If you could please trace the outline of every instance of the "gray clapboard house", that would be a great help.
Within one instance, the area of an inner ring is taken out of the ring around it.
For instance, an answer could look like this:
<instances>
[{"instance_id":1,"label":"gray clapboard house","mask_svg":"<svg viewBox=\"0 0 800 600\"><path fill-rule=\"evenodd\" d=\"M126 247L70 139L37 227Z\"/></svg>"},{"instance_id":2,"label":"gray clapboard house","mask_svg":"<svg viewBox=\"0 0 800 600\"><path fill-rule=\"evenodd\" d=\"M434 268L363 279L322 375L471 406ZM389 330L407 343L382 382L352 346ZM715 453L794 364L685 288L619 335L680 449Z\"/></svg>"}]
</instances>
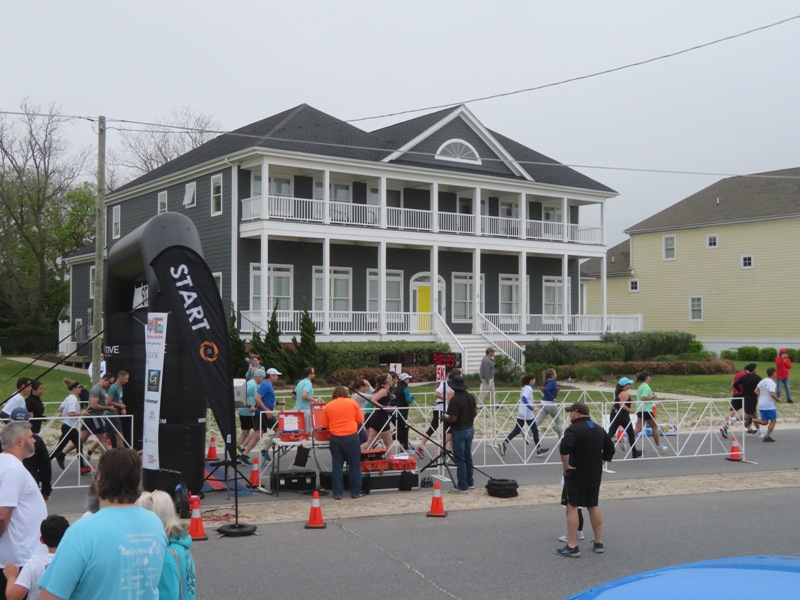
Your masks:
<instances>
[{"instance_id":1,"label":"gray clapboard house","mask_svg":"<svg viewBox=\"0 0 800 600\"><path fill-rule=\"evenodd\" d=\"M205 257L217 279L221 295L236 312L243 335L265 327L274 306L285 337L297 334L304 304L312 311L320 341L409 339L442 340L468 355L468 370L477 363L489 342L519 361L521 344L532 339L559 337L594 339L603 331L636 328L635 319L582 314L579 262L605 256L604 203L617 192L586 176L483 126L465 106L450 108L368 132L304 104L216 138L107 195L107 247L151 217L163 211L180 211L192 219L200 233ZM94 267L90 251L68 259L72 267L71 326L91 323L90 284ZM581 224L581 207L599 207L600 225Z\"/></svg>"}]
</instances>

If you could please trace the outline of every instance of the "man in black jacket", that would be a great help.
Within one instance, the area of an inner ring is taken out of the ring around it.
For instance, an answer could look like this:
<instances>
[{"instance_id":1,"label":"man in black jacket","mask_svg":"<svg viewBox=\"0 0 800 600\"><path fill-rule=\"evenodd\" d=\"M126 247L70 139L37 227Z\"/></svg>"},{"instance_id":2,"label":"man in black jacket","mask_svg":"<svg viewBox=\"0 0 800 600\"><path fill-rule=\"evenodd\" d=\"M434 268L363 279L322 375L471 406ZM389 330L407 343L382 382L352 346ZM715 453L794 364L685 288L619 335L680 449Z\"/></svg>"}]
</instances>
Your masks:
<instances>
[{"instance_id":1,"label":"man in black jacket","mask_svg":"<svg viewBox=\"0 0 800 600\"><path fill-rule=\"evenodd\" d=\"M577 543L578 517L578 507L585 507L588 511L595 538L592 542L592 549L597 553L604 553L602 539L602 517L598 504L603 465L612 459L615 452L614 443L604 429L591 420L588 406L581 402L576 402L567 409L572 424L565 432L560 445L560 452L564 473L564 485L562 503L566 504L568 540L566 546L557 550L557 554L567 557L577 558L581 556Z\"/></svg>"}]
</instances>

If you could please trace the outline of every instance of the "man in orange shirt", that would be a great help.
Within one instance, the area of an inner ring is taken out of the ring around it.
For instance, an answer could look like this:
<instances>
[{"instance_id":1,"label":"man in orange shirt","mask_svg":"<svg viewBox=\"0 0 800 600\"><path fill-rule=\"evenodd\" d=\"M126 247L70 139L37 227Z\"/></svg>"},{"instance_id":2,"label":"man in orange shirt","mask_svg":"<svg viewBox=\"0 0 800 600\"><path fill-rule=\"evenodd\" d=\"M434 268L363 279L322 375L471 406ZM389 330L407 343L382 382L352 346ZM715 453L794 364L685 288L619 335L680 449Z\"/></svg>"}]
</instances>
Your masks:
<instances>
[{"instance_id":1,"label":"man in orange shirt","mask_svg":"<svg viewBox=\"0 0 800 600\"><path fill-rule=\"evenodd\" d=\"M332 461L332 476L333 498L338 501L342 498L344 486L343 479L343 463L347 462L351 494L353 498L359 498L363 496L362 487L362 479L360 467L361 447L357 431L363 422L363 414L357 402L349 397L349 392L348 388L340 386L333 389L332 400L325 405L321 421L322 426L328 428L330 432L330 449Z\"/></svg>"}]
</instances>

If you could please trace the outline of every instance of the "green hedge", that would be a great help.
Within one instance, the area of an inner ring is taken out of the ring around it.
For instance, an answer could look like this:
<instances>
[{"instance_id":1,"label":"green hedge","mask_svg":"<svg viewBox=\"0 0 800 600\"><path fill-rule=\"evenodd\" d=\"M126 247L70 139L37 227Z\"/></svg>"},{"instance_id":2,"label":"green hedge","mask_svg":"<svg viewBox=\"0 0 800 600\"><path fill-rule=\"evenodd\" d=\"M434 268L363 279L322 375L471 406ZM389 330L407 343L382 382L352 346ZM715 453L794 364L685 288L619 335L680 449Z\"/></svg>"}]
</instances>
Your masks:
<instances>
[{"instance_id":1,"label":"green hedge","mask_svg":"<svg viewBox=\"0 0 800 600\"><path fill-rule=\"evenodd\" d=\"M388 342L341 342L317 343L321 364L314 366L326 374L342 369L357 369L373 367L378 367L380 356L388 354L413 354L416 360L409 365L429 366L429 356L431 352L450 352L449 345L441 343L390 341Z\"/></svg>"},{"instance_id":2,"label":"green hedge","mask_svg":"<svg viewBox=\"0 0 800 600\"><path fill-rule=\"evenodd\" d=\"M525 362L540 365L559 365L574 364L579 362L624 360L625 356L623 347L619 344L598 342L569 342L554 339L548 342L535 341L528 343L525 347Z\"/></svg>"},{"instance_id":3,"label":"green hedge","mask_svg":"<svg viewBox=\"0 0 800 600\"><path fill-rule=\"evenodd\" d=\"M602 341L621 345L624 349L624 360L631 361L651 360L660 355L678 355L699 351L702 347L698 348L698 343L693 334L687 332L673 331L656 331L650 332L610 333L603 334Z\"/></svg>"}]
</instances>

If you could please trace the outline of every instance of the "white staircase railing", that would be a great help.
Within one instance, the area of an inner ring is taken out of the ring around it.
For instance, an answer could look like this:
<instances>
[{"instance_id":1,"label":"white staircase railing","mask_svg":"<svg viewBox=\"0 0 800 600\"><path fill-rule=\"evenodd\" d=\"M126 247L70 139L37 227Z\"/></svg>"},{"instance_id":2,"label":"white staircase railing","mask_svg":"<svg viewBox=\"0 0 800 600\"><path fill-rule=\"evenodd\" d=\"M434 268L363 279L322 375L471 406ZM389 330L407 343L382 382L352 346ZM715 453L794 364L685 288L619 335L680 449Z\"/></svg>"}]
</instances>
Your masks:
<instances>
[{"instance_id":1,"label":"white staircase railing","mask_svg":"<svg viewBox=\"0 0 800 600\"><path fill-rule=\"evenodd\" d=\"M436 312L432 312L433 318L432 323L434 332L442 342L449 344L451 351L461 353L461 360L462 368L466 369L467 361L467 352L447 325L444 319Z\"/></svg>"},{"instance_id":2,"label":"white staircase railing","mask_svg":"<svg viewBox=\"0 0 800 600\"><path fill-rule=\"evenodd\" d=\"M525 363L524 358L524 352L523 348L496 326L488 319L484 315L479 313L478 315L481 334L492 344L517 364L524 368Z\"/></svg>"}]
</instances>

